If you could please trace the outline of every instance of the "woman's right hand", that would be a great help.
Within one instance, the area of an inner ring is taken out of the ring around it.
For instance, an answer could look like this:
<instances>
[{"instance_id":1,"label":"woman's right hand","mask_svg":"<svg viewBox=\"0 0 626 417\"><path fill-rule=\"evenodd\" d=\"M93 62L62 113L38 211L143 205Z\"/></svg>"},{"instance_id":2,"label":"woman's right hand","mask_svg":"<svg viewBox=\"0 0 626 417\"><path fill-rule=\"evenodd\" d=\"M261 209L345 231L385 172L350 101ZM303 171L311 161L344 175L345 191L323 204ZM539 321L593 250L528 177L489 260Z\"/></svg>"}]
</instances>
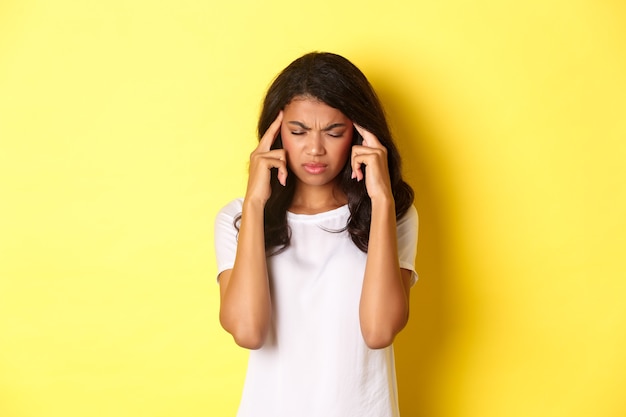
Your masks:
<instances>
[{"instance_id":1,"label":"woman's right hand","mask_svg":"<svg viewBox=\"0 0 626 417\"><path fill-rule=\"evenodd\" d=\"M280 131L283 115L282 110L261 138L257 147L250 155L249 175L247 189L241 213L235 261L232 269L223 271L219 276L220 288L220 322L227 331L232 334L238 345L250 349L257 349L262 346L267 336L271 322L271 300L267 267L264 237L264 207L271 194L270 178L272 169L278 169L278 179L283 186L287 176L286 153L284 149L270 150Z\"/></svg>"},{"instance_id":2,"label":"woman's right hand","mask_svg":"<svg viewBox=\"0 0 626 417\"><path fill-rule=\"evenodd\" d=\"M272 167L278 169L278 180L284 187L287 177L286 154L285 149L270 149L280 131L284 112L280 111L277 117L269 127L250 156L249 175L245 199L249 201L256 201L261 202L264 206L271 194L270 180Z\"/></svg>"}]
</instances>

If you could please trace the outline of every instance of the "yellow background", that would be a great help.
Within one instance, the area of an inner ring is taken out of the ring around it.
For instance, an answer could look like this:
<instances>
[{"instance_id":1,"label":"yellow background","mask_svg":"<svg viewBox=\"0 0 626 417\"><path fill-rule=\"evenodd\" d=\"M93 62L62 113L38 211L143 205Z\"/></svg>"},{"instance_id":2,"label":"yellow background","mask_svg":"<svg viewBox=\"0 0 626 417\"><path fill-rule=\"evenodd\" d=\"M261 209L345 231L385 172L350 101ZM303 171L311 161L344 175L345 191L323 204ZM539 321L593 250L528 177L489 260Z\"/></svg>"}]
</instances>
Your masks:
<instances>
[{"instance_id":1,"label":"yellow background","mask_svg":"<svg viewBox=\"0 0 626 417\"><path fill-rule=\"evenodd\" d=\"M244 193L248 154L255 145L255 125L261 98L274 75L295 58L314 49L340 52L362 68L381 95L405 160L405 174L416 190L421 222L418 268L420 280L412 292L412 321L396 342L401 407L404 417L623 417L626 413L626 270L624 264L626 224L626 4L620 0L328 1L246 1L2 0L0 14L0 417L234 416L247 357L218 326L212 220L220 206Z\"/></svg>"}]
</instances>

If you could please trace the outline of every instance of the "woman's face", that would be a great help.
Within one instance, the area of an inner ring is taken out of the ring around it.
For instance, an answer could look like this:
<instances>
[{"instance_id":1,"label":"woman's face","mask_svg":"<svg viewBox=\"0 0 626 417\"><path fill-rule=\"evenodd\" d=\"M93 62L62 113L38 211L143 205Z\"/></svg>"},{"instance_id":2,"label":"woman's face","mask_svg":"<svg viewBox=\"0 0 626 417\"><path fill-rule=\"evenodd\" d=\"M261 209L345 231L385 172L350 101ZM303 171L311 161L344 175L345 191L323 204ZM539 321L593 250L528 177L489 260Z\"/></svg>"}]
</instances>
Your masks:
<instances>
[{"instance_id":1,"label":"woman's face","mask_svg":"<svg viewBox=\"0 0 626 417\"><path fill-rule=\"evenodd\" d=\"M306 97L295 97L284 109L281 133L283 147L286 151L288 166L301 183L309 185L324 185L333 183L343 168L350 154L353 134L353 124L342 112L314 98Z\"/></svg>"}]
</instances>

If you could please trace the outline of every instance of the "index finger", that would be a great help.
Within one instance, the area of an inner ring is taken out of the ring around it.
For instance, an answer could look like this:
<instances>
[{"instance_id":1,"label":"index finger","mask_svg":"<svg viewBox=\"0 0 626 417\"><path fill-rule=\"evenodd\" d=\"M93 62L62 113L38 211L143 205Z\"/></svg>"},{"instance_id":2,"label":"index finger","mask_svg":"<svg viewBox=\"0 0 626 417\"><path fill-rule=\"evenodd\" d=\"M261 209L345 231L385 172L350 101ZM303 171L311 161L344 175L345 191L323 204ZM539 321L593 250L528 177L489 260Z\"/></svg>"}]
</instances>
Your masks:
<instances>
[{"instance_id":1,"label":"index finger","mask_svg":"<svg viewBox=\"0 0 626 417\"><path fill-rule=\"evenodd\" d=\"M282 122L283 116L283 111L281 110L276 118L269 127L262 137L257 148L258 149L265 152L270 151L271 147L279 133Z\"/></svg>"},{"instance_id":2,"label":"index finger","mask_svg":"<svg viewBox=\"0 0 626 417\"><path fill-rule=\"evenodd\" d=\"M361 126L355 123L354 126L359 133L363 137L363 141L362 145L367 147L376 148L382 148L382 145L376 136Z\"/></svg>"}]
</instances>

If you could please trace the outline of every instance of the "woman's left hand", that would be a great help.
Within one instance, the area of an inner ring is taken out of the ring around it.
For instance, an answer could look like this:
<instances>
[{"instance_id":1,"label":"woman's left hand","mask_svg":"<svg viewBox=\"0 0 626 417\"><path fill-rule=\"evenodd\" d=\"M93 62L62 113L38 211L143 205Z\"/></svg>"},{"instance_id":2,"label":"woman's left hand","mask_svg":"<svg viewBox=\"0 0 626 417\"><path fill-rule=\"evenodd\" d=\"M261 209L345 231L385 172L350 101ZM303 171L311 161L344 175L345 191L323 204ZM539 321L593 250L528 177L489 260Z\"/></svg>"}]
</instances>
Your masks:
<instances>
[{"instance_id":1,"label":"woman's left hand","mask_svg":"<svg viewBox=\"0 0 626 417\"><path fill-rule=\"evenodd\" d=\"M354 145L352 148L351 160L352 170L352 178L361 181L365 176L365 183L368 194L372 200L383 198L388 198L393 199L391 188L387 159L387 149L380 142L375 135L358 125L354 124L355 129L359 132L363 139L362 145ZM367 175L364 175L363 170L364 164L367 168Z\"/></svg>"}]
</instances>

